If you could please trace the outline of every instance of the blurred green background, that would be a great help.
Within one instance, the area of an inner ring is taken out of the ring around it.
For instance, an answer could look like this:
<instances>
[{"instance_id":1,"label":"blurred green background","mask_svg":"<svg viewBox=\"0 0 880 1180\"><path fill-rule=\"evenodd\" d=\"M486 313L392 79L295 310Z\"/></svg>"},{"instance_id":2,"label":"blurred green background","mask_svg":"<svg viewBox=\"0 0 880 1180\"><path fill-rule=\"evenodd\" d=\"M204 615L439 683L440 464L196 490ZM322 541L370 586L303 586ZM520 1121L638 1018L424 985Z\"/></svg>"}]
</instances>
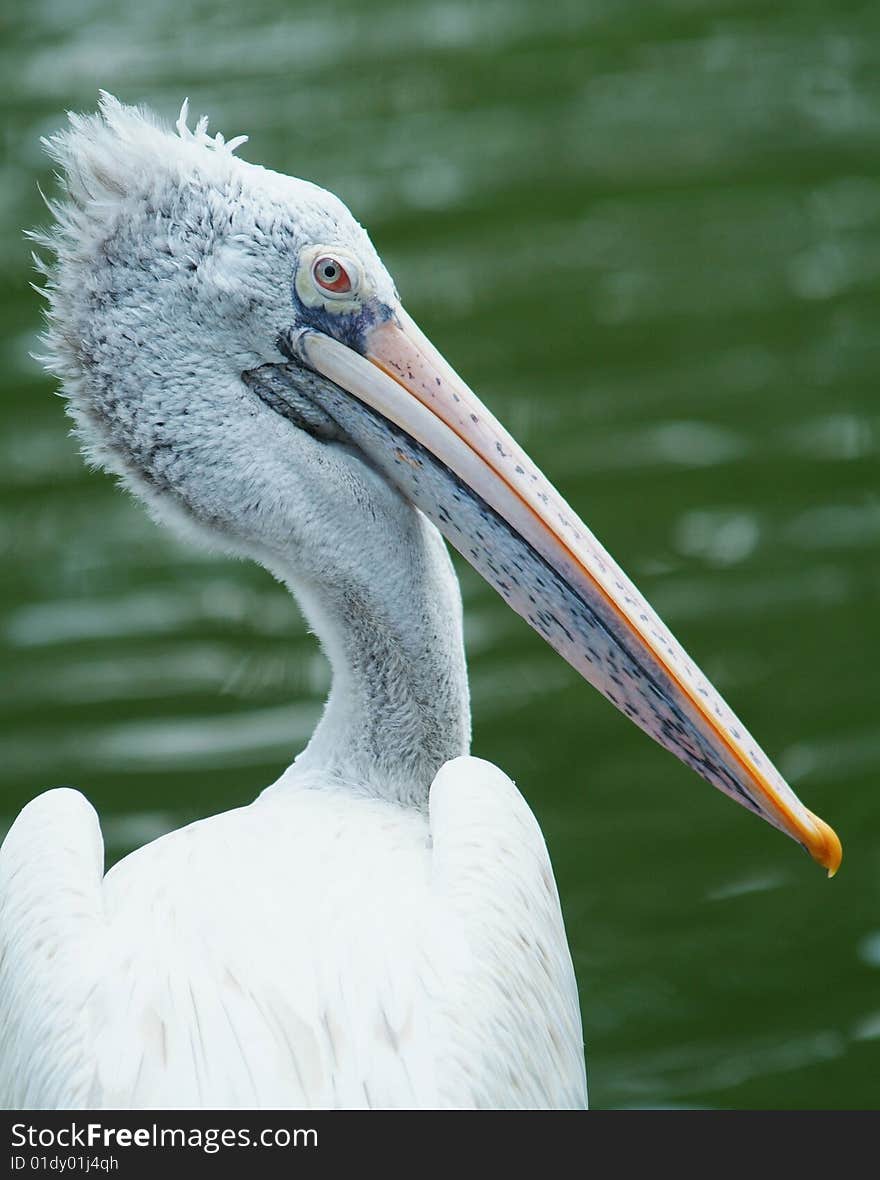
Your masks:
<instances>
[{"instance_id":1,"label":"blurred green background","mask_svg":"<svg viewBox=\"0 0 880 1180\"><path fill-rule=\"evenodd\" d=\"M261 569L207 557L175 541L106 478L83 469L52 384L29 357L41 319L22 229L46 219L36 188L53 184L38 139L60 125L65 108L94 109L98 86L174 118L184 95L225 134L250 133L245 158L312 179L340 194L368 226L414 317L523 443L636 580L811 806L839 828L845 864L833 884L790 842L723 798L638 732L575 675L462 564L475 718L475 750L515 776L543 824L556 869L582 996L592 1100L595 1106L876 1107L880 1096L880 743L875 672L878 622L878 276L880 272L880 9L872 2L724 3L720 0L421 0L224 4L186 0L35 0L2 10L0 210L3 436L0 444L2 709L0 812L7 823L38 790L66 781L82 788L102 814L110 859L189 819L248 801L303 745L327 688L327 671L293 604Z\"/></svg>"}]
</instances>

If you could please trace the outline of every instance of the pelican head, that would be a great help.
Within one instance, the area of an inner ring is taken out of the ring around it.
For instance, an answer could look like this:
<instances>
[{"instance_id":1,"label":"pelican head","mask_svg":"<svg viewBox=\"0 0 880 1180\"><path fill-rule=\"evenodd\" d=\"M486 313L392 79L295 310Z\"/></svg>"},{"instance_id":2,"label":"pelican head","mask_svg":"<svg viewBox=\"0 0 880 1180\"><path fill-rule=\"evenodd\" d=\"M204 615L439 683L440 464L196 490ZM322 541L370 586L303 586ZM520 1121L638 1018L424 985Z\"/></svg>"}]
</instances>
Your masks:
<instances>
[{"instance_id":1,"label":"pelican head","mask_svg":"<svg viewBox=\"0 0 880 1180\"><path fill-rule=\"evenodd\" d=\"M411 320L367 234L337 198L315 186L242 161L219 135L210 139L203 120L190 132L183 109L175 136L144 113L104 95L98 116L71 116L71 126L46 144L65 174L66 198L52 206L57 225L43 240L57 256L48 273L48 363L60 378L88 457L121 477L157 514L256 559L292 586L323 639L335 671L332 699L358 682L361 696L382 695L390 723L367 739L376 766L390 761L390 745L409 750L408 772L423 790L443 760L467 749L469 726L458 591L439 531L553 647L635 723L716 787L799 842L833 874L840 861L840 843L830 828L803 806L750 735L590 531ZM394 708L404 682L417 708Z\"/></svg>"}]
</instances>

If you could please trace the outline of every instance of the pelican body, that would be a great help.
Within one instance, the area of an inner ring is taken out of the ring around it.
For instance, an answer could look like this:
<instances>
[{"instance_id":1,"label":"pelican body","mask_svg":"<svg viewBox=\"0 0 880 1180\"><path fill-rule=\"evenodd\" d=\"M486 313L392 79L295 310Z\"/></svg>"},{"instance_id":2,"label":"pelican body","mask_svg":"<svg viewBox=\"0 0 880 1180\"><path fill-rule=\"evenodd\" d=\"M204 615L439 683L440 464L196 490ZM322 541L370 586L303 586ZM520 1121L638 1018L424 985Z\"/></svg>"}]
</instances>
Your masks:
<instances>
[{"instance_id":1,"label":"pelican body","mask_svg":"<svg viewBox=\"0 0 880 1180\"><path fill-rule=\"evenodd\" d=\"M411 320L367 235L340 201L313 185L246 163L202 121L190 131L184 108L174 134L149 115L104 95L97 116L78 116L46 145L63 173L64 195L50 204L55 226L37 238L55 257L44 269L49 310L46 350L88 460L115 474L161 522L261 564L295 594L332 667L332 688L315 734L287 771L247 806L201 820L133 852L106 874L98 816L81 793L64 787L39 795L19 814L0 852L0 1099L12 1108L582 1108L587 1099L578 995L553 874L542 834L523 796L501 770L470 755L470 714L459 592L444 536L553 647L635 723L725 793L796 840L833 873L841 857L835 834L806 808L594 536Z\"/></svg>"}]
</instances>

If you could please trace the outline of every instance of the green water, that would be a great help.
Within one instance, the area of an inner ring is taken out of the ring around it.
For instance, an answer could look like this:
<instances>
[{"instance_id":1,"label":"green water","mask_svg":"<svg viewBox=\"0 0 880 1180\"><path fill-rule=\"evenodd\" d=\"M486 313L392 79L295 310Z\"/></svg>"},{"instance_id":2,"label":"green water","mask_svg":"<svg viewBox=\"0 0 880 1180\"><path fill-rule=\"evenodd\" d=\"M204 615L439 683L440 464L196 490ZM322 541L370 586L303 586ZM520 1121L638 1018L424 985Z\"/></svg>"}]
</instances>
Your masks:
<instances>
[{"instance_id":1,"label":"green water","mask_svg":"<svg viewBox=\"0 0 880 1180\"><path fill-rule=\"evenodd\" d=\"M872 3L727 4L719 0L529 0L215 4L165 0L37 0L0 16L3 130L0 183L2 656L1 811L9 820L33 793L62 781L81 786L101 812L111 858L186 820L247 801L301 749L326 689L327 673L291 602L260 569L209 558L172 540L103 477L83 470L50 383L28 357L41 315L20 230L42 219L36 184L52 185L37 142L70 108L93 108L99 85L174 117L184 94L226 134L251 133L243 156L315 180L340 194L369 227L415 318L524 444L637 581L812 807L840 831L845 865L832 884L792 843L723 798L640 734L552 654L469 569L463 567L477 751L515 776L541 821L556 866L582 997L593 1103L598 1106L875 1107L880 1097L880 749L875 668L878 639L878 277L880 273L880 10Z\"/></svg>"}]
</instances>

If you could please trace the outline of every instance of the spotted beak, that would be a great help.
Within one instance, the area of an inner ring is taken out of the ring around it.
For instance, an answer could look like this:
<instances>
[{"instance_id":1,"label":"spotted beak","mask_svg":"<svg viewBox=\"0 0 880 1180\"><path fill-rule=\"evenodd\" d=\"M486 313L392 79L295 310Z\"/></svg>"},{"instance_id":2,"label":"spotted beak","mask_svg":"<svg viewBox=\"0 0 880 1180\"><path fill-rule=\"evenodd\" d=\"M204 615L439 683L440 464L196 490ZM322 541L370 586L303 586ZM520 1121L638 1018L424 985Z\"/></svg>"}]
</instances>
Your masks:
<instances>
[{"instance_id":1,"label":"spotted beak","mask_svg":"<svg viewBox=\"0 0 880 1180\"><path fill-rule=\"evenodd\" d=\"M359 351L315 330L303 329L290 342L291 359L328 379L320 404L397 487L438 526L448 540L548 643L633 722L717 788L797 841L833 876L841 861L841 845L834 831L801 803L763 751L617 564L520 447L440 355L402 308L396 307L390 317L368 329Z\"/></svg>"}]
</instances>

